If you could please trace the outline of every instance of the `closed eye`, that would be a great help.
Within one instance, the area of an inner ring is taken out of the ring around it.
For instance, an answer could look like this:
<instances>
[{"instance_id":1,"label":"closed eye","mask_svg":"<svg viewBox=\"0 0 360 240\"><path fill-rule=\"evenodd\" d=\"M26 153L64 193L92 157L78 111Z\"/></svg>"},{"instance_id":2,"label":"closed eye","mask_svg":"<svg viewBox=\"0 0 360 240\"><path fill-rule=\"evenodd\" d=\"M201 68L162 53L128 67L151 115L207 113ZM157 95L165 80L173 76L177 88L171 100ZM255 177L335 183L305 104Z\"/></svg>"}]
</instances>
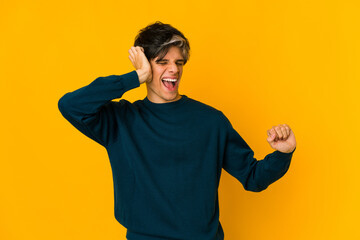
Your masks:
<instances>
[{"instance_id":1,"label":"closed eye","mask_svg":"<svg viewBox=\"0 0 360 240\"><path fill-rule=\"evenodd\" d=\"M155 62L160 65L164 65L168 64L168 61L166 60L160 60ZM179 66L183 66L184 65L184 61L180 60L182 61L178 61L175 63Z\"/></svg>"},{"instance_id":2,"label":"closed eye","mask_svg":"<svg viewBox=\"0 0 360 240\"><path fill-rule=\"evenodd\" d=\"M156 61L156 63L162 65L166 65L167 63L167 61Z\"/></svg>"}]
</instances>

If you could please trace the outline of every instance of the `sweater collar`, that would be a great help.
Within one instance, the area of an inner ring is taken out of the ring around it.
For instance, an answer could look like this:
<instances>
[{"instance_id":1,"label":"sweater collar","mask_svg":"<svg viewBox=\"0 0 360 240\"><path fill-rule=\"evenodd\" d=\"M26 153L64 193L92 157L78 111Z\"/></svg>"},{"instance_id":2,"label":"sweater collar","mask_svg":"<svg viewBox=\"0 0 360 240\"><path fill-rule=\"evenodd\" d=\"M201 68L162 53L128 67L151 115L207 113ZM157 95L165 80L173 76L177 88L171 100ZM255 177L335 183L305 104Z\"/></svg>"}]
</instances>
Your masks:
<instances>
[{"instance_id":1,"label":"sweater collar","mask_svg":"<svg viewBox=\"0 0 360 240\"><path fill-rule=\"evenodd\" d=\"M147 95L143 100L144 104L148 107L152 109L158 109L156 110L167 109L172 109L177 107L183 103L187 101L188 97L185 95L180 95L182 96L179 100L171 102L165 103L155 103L150 101L147 97Z\"/></svg>"}]
</instances>

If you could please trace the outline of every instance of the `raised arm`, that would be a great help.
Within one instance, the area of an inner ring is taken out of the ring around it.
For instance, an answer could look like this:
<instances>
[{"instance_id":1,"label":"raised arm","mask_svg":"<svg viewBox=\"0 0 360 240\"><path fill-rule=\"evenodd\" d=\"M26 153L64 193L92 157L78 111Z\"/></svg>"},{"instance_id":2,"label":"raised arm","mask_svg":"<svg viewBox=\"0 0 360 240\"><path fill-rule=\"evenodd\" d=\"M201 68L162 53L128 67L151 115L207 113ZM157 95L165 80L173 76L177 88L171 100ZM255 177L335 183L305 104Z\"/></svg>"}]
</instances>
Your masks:
<instances>
[{"instance_id":1,"label":"raised arm","mask_svg":"<svg viewBox=\"0 0 360 240\"><path fill-rule=\"evenodd\" d=\"M117 113L114 112L114 104L111 100L118 98L121 98L124 93L129 90L138 87L142 83L151 79L151 68L141 48L139 47L132 47L129 51L130 56L129 57L136 69L137 70L121 75L112 75L105 77L100 77L96 79L88 85L74 91L66 93L58 102L58 107L63 116L75 127L85 135L102 145L106 147L113 138L117 127L113 115Z\"/></svg>"},{"instance_id":2,"label":"raised arm","mask_svg":"<svg viewBox=\"0 0 360 240\"><path fill-rule=\"evenodd\" d=\"M293 145L293 149L287 149L288 152L282 152L277 150L272 153L267 155L264 159L258 160L254 158L254 152L244 140L236 131L226 117L225 117L227 128L227 139L223 163L223 168L230 174L241 182L244 188L249 191L258 192L266 189L271 184L283 176L287 171L290 165L293 153L296 149L296 145ZM276 141L280 141L280 137L274 136L275 132L272 129L268 141L276 139Z\"/></svg>"},{"instance_id":3,"label":"raised arm","mask_svg":"<svg viewBox=\"0 0 360 240\"><path fill-rule=\"evenodd\" d=\"M75 127L84 134L104 146L108 144L116 127L114 119L111 116L114 112L112 99L119 98L127 91L140 85L136 71L131 72L123 75L113 75L105 77L100 77L96 79L88 85L72 92L67 93L58 101L58 107L63 116Z\"/></svg>"}]
</instances>

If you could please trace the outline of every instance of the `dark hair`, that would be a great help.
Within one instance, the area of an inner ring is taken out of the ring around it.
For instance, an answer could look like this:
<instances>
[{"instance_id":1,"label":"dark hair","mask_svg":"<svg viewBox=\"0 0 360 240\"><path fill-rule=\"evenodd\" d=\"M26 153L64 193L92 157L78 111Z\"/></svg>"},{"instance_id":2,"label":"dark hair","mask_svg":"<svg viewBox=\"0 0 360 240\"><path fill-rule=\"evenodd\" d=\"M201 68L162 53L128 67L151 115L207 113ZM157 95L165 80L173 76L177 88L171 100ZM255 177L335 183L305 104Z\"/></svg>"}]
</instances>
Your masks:
<instances>
[{"instance_id":1,"label":"dark hair","mask_svg":"<svg viewBox=\"0 0 360 240\"><path fill-rule=\"evenodd\" d=\"M138 34L135 38L134 46L140 46L144 48L144 52L146 56L149 61L157 57L161 59L166 55L170 47L175 46L180 47L184 60L184 64L188 61L190 48L189 43L187 39L180 31L168 24L165 24L159 21L158 21L140 30Z\"/></svg>"}]
</instances>

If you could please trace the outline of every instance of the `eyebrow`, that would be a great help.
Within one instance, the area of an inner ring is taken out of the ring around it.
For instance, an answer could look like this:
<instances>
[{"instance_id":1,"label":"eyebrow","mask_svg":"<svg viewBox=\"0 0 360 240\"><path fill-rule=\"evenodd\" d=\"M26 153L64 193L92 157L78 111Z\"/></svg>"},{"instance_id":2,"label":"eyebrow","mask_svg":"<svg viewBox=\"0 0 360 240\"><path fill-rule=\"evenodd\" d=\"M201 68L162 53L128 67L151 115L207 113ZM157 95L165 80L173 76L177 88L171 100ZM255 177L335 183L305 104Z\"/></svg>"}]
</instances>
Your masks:
<instances>
[{"instance_id":1,"label":"eyebrow","mask_svg":"<svg viewBox=\"0 0 360 240\"><path fill-rule=\"evenodd\" d=\"M154 62L166 61L170 61L167 59L159 59ZM185 60L183 59L180 59L176 60L176 62L185 62Z\"/></svg>"}]
</instances>

